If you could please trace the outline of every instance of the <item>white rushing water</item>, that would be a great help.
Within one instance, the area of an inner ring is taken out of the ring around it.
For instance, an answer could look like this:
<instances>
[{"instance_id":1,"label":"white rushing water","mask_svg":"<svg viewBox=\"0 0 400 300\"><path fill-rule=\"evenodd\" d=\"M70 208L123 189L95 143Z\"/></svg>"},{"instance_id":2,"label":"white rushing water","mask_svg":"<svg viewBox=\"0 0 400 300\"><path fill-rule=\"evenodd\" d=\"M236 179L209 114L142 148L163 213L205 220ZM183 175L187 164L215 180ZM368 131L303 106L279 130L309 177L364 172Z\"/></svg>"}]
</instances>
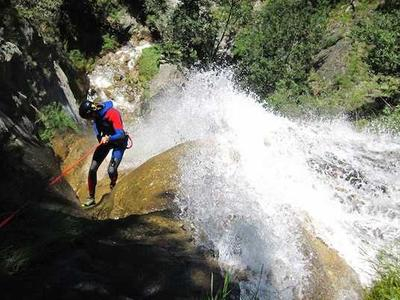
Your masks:
<instances>
[{"instance_id":1,"label":"white rushing water","mask_svg":"<svg viewBox=\"0 0 400 300\"><path fill-rule=\"evenodd\" d=\"M134 148L126 153L122 167L131 168L139 165L151 157L183 142L198 140L208 141L210 146L195 149L182 159L180 166L181 185L177 202L182 211L182 218L194 225L197 243L209 245L217 250L220 263L235 269L245 270L254 281L242 284L243 291L254 289L263 268L260 292L263 298L292 299L301 296L307 285L309 274L307 266L309 262L301 249L302 227L312 231L330 247L337 250L341 257L355 270L363 284L367 285L374 276L370 262L381 248L393 243L400 235L400 139L389 135L358 132L344 120L316 120L292 121L265 109L251 96L237 90L229 74L217 74L213 72L192 73L183 89L171 89L153 101L150 112L136 123L129 126L129 130L134 140Z\"/></svg>"}]
</instances>

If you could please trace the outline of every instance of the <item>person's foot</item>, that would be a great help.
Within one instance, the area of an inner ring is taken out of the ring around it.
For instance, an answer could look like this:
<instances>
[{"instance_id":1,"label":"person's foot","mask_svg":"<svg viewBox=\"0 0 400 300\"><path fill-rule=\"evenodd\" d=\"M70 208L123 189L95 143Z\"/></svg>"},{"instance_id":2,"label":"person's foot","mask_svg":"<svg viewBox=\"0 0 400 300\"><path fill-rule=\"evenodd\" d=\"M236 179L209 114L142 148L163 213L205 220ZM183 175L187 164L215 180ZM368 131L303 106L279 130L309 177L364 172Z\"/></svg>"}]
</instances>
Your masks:
<instances>
[{"instance_id":1,"label":"person's foot","mask_svg":"<svg viewBox=\"0 0 400 300\"><path fill-rule=\"evenodd\" d=\"M112 191L114 188L116 184L116 182L110 182L110 190Z\"/></svg>"},{"instance_id":2,"label":"person's foot","mask_svg":"<svg viewBox=\"0 0 400 300\"><path fill-rule=\"evenodd\" d=\"M83 202L82 207L89 207L94 205L95 203L95 198L93 197L88 197L84 203Z\"/></svg>"}]
</instances>

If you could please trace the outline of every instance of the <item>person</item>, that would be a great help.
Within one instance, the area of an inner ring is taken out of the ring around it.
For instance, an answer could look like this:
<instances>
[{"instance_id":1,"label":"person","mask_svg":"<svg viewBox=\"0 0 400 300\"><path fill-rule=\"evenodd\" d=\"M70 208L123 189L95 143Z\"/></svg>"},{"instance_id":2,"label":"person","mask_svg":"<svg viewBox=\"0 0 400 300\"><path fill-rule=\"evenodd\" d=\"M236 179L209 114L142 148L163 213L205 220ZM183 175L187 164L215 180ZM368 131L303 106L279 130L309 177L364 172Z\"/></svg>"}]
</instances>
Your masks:
<instances>
[{"instance_id":1,"label":"person","mask_svg":"<svg viewBox=\"0 0 400 300\"><path fill-rule=\"evenodd\" d=\"M97 170L108 154L111 149L112 151L112 156L108 168L108 173L110 180L110 189L113 190L118 178L118 167L121 161L128 142L128 136L124 130L121 115L119 111L113 107L113 101L108 101L98 104L96 104L89 100L84 100L79 107L79 113L82 118L93 121L94 130L98 141L100 143L94 152L88 176L88 187L89 195L82 207L89 207L95 204L95 192L97 181Z\"/></svg>"}]
</instances>

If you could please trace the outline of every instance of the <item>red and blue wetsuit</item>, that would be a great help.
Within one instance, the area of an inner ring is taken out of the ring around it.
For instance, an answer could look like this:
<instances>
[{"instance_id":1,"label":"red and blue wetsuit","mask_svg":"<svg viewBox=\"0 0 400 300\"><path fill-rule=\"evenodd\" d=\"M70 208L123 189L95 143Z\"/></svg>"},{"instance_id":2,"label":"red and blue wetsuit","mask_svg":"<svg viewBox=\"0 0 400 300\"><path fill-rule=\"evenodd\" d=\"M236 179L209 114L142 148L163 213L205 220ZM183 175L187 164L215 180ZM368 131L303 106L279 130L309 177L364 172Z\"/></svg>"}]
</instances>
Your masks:
<instances>
[{"instance_id":1,"label":"red and blue wetsuit","mask_svg":"<svg viewBox=\"0 0 400 300\"><path fill-rule=\"evenodd\" d=\"M114 108L112 101L107 101L99 105L102 107L97 113L98 114L94 121L94 130L99 143L103 136L109 136L109 142L105 144L100 144L94 153L88 176L88 183L89 193L91 197L94 197L97 180L97 171L100 165L104 160L111 149L112 149L112 157L108 168L108 172L111 182L109 187L113 188L118 178L118 167L122 159L125 150L127 146L128 137L124 131L122 119L119 111Z\"/></svg>"}]
</instances>

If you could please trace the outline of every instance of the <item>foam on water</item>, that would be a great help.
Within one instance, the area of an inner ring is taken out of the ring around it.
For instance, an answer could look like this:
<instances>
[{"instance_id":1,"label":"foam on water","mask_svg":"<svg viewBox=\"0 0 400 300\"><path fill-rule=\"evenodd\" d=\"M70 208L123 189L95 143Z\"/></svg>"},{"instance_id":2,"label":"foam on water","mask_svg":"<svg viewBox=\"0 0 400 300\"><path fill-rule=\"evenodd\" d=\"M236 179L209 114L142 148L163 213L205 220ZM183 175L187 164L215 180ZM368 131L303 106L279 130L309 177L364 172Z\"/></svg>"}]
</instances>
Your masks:
<instances>
[{"instance_id":1,"label":"foam on water","mask_svg":"<svg viewBox=\"0 0 400 300\"><path fill-rule=\"evenodd\" d=\"M391 243L400 236L400 138L389 135L358 132L344 120L318 120L292 121L266 110L251 96L237 90L228 73L205 72L192 74L183 89L171 89L153 102L149 113L135 124L128 126L136 146L126 154L125 163L120 167L131 168L141 164L151 157L183 142L195 140L212 141L212 146L193 150L180 163L181 186L177 202L183 211L181 217L194 225L196 241L217 249L220 262L226 266L248 270L256 285L261 267L266 275L260 290L264 297L289 299L301 296L303 290L307 288L308 262L301 249L301 228L308 227L329 246L336 250L357 273L365 286L374 275L369 262L381 248ZM251 289L252 282L241 285L244 290Z\"/></svg>"}]
</instances>

